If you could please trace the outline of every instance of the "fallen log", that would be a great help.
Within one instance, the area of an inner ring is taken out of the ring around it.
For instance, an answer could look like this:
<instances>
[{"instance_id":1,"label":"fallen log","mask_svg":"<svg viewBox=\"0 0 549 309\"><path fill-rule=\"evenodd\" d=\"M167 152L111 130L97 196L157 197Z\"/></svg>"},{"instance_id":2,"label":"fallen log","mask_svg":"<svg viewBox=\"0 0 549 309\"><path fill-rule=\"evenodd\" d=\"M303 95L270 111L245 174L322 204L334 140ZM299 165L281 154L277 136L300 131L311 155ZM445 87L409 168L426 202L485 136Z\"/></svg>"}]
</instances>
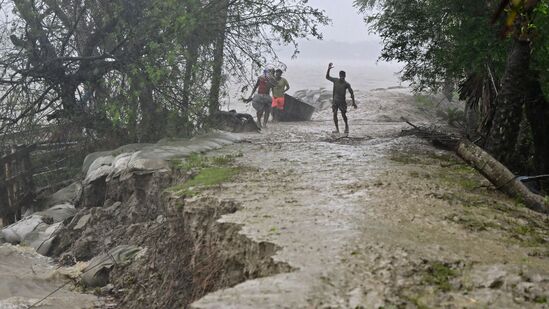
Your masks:
<instances>
[{"instance_id":1,"label":"fallen log","mask_svg":"<svg viewBox=\"0 0 549 309\"><path fill-rule=\"evenodd\" d=\"M521 182L520 178L516 176L502 164L481 148L469 141L446 133L440 132L434 128L426 128L414 125L404 118L401 119L414 128L411 130L405 130L401 133L408 135L414 135L428 140L436 146L448 150L452 150L468 164L472 166L486 178L499 190L512 197L522 201L528 209L543 213L549 214L549 201L542 196L531 191Z\"/></svg>"},{"instance_id":2,"label":"fallen log","mask_svg":"<svg viewBox=\"0 0 549 309\"><path fill-rule=\"evenodd\" d=\"M457 144L456 152L459 157L472 166L490 181L498 189L512 197L521 200L528 208L541 213L549 214L549 206L547 201L542 196L532 192L510 171L502 164L482 149L474 144L467 140L462 140Z\"/></svg>"}]
</instances>

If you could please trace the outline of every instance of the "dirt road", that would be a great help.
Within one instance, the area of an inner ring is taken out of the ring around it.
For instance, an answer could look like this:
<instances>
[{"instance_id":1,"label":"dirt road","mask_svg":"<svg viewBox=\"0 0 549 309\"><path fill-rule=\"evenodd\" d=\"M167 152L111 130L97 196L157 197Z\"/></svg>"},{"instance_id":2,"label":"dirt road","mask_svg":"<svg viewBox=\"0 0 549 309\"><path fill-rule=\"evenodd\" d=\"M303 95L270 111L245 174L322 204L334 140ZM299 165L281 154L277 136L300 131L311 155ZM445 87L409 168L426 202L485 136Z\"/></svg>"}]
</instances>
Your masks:
<instances>
[{"instance_id":1,"label":"dirt road","mask_svg":"<svg viewBox=\"0 0 549 309\"><path fill-rule=\"evenodd\" d=\"M358 92L359 109L350 112L350 138L338 138L332 135L331 111L321 111L311 122L273 124L261 134L247 136L248 142L226 147L220 153L243 153L237 163L245 169L234 181L206 193L221 199L235 200L244 207L238 212L223 217L221 221L241 224L243 234L256 241L267 241L281 247L273 259L290 264L296 271L244 282L234 287L212 293L193 304L192 308L417 308L440 307L547 308L549 297L549 276L548 221L546 217L531 212L501 195L473 170L465 166L452 154L435 149L421 140L411 137L399 137L399 132L407 126L399 120L402 115L416 123L429 123L434 119L419 111L413 97L403 91Z\"/></svg>"}]
</instances>

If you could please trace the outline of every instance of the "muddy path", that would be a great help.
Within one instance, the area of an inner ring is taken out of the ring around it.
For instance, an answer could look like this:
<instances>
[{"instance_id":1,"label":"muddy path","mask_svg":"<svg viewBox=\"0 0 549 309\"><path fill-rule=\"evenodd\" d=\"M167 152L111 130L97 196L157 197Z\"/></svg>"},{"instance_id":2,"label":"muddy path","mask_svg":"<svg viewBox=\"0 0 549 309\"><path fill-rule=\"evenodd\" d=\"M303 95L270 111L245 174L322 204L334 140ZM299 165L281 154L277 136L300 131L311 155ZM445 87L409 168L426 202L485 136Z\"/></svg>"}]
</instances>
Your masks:
<instances>
[{"instance_id":1,"label":"muddy path","mask_svg":"<svg viewBox=\"0 0 549 309\"><path fill-rule=\"evenodd\" d=\"M280 247L273 260L287 263L296 271L248 281L230 288L211 293L193 304L193 308L420 308L438 307L459 308L546 308L549 297L549 276L548 219L530 211L501 195L473 170L465 166L451 153L438 150L414 137L399 137L399 132L407 126L399 120L403 116L416 123L431 123L434 118L420 111L413 97L402 91L379 91L358 94L359 108L349 113L351 134L348 138L339 138L332 135L331 111L318 112L310 123L274 123L261 134L246 136L247 142L226 147L217 153L242 153L236 163L245 168L234 181L203 193L221 199L234 200L243 206L239 211L222 217L220 221L242 225L241 233L258 242L267 241Z\"/></svg>"}]
</instances>

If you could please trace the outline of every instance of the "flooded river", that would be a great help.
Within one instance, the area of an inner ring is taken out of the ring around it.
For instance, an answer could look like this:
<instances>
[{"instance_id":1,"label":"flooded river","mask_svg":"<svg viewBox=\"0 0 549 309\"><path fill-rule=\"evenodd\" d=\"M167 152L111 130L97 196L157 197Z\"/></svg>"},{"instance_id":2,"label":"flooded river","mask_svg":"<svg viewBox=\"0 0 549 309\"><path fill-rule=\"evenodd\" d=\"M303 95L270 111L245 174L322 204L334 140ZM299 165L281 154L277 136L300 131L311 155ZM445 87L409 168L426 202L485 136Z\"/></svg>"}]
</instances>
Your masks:
<instances>
[{"instance_id":1,"label":"flooded river","mask_svg":"<svg viewBox=\"0 0 549 309\"><path fill-rule=\"evenodd\" d=\"M8 244L2 244L0 247L0 309L48 308L62 309L85 308L95 308L99 303L98 298L92 295L79 293L71 290L73 286L71 281L61 275L51 259L38 254L30 247L13 246ZM57 291L48 297L53 291Z\"/></svg>"}]
</instances>

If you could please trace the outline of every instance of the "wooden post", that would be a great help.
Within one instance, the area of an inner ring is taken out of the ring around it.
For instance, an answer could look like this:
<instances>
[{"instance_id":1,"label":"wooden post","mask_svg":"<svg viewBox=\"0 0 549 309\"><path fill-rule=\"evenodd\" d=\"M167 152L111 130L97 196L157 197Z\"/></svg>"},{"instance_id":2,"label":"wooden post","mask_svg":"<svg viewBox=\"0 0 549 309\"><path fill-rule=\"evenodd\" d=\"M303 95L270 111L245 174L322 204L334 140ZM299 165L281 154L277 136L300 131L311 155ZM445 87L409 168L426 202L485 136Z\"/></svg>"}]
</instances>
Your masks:
<instances>
[{"instance_id":1,"label":"wooden post","mask_svg":"<svg viewBox=\"0 0 549 309\"><path fill-rule=\"evenodd\" d=\"M26 146L20 147L12 146L7 154L0 159L1 176L0 183L0 216L2 219L2 225L7 225L17 221L21 218L23 207L31 202L33 193L32 169L30 161L30 153L33 147Z\"/></svg>"}]
</instances>

